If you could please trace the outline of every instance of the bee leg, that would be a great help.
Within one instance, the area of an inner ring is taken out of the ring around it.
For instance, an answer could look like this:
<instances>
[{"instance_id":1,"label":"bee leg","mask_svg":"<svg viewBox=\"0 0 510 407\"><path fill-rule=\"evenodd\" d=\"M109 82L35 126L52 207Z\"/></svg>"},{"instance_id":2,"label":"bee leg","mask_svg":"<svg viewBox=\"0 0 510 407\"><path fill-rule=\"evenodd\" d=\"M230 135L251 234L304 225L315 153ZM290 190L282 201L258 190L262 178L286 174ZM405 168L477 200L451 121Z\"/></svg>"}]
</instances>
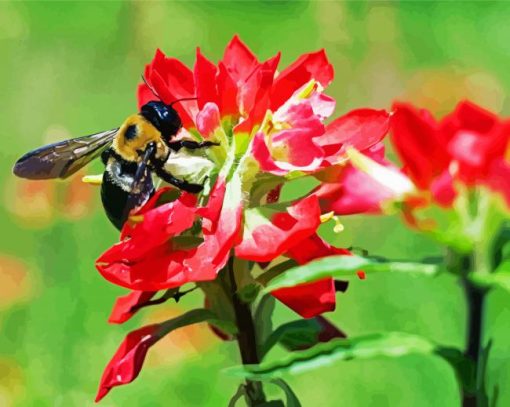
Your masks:
<instances>
[{"instance_id":1,"label":"bee leg","mask_svg":"<svg viewBox=\"0 0 510 407\"><path fill-rule=\"evenodd\" d=\"M219 143L208 141L198 142L190 140L178 140L180 141L171 142L169 143L169 147L173 150L177 152L178 151L183 147L191 150L221 145Z\"/></svg>"},{"instance_id":2,"label":"bee leg","mask_svg":"<svg viewBox=\"0 0 510 407\"><path fill-rule=\"evenodd\" d=\"M189 183L188 181L177 178L168 172L163 170L160 166L154 166L154 169L157 176L162 179L166 182L184 191L192 193L200 193L203 189L203 185L199 184Z\"/></svg>"}]
</instances>

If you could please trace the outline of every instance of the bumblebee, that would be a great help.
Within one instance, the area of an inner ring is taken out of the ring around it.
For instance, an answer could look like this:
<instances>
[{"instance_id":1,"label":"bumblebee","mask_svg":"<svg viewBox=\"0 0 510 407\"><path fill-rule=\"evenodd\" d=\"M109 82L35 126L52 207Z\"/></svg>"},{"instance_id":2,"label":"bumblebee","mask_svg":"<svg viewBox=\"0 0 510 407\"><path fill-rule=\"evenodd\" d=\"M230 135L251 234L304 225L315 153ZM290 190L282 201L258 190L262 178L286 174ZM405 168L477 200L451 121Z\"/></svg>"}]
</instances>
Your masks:
<instances>
[{"instance_id":1,"label":"bumblebee","mask_svg":"<svg viewBox=\"0 0 510 407\"><path fill-rule=\"evenodd\" d=\"M82 137L67 140L44 146L29 152L22 156L14 165L13 172L18 177L36 180L45 179L67 178L96 158L101 157L105 167L101 188L101 197L104 209L109 219L120 230L132 210L144 204L153 194L155 189L152 178L153 173L163 180L182 190L194 193L200 192L203 186L174 177L164 166L172 152L178 152L181 148L194 149L208 147L218 144L209 141L199 142L188 140L173 140L182 126L180 117L172 105L178 102L191 99L182 99L168 104L158 101L150 101L142 107L139 113L129 116L119 128Z\"/></svg>"}]
</instances>

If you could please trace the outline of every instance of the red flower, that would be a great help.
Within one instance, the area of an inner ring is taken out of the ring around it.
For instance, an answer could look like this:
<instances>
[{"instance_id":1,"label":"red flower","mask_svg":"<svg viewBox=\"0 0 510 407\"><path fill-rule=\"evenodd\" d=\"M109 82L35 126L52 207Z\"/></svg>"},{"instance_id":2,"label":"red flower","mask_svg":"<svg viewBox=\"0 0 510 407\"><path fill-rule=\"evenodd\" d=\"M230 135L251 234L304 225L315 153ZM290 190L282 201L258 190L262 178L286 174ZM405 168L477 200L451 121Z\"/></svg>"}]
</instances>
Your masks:
<instances>
[{"instance_id":1,"label":"red flower","mask_svg":"<svg viewBox=\"0 0 510 407\"><path fill-rule=\"evenodd\" d=\"M437 204L450 207L456 195L454 183L459 182L469 187L485 186L502 195L510 206L510 177L510 166L505 158L510 136L510 122L501 120L495 115L469 102L465 101L459 104L455 111L438 122L431 115L428 111L416 109L410 105L401 103L395 104L395 115L392 128L393 134L392 141L404 164L404 170L420 190L429 190Z\"/></svg>"},{"instance_id":2,"label":"red flower","mask_svg":"<svg viewBox=\"0 0 510 407\"><path fill-rule=\"evenodd\" d=\"M369 179L346 163L350 147L370 154L382 163L380 144L388 129L390 117L385 111L362 109L351 112L325 125L325 121L334 113L335 100L323 92L333 78L333 69L323 50L303 55L288 67L277 71L280 54L261 62L236 35L227 46L222 59L215 65L198 50L193 70L174 58L168 58L159 49L151 63L146 66L144 76L149 86L144 83L137 88L139 106L158 98L168 104L183 98L196 98L174 104L184 126L176 137L215 141L216 146L191 153L185 148L171 154L165 165L177 176L186 178L185 169L190 166L204 188L203 192L195 195L168 188L161 189L141 208L131 215L121 232L120 241L100 256L95 265L108 281L135 291L118 299L110 318L110 322L121 323L127 320L141 307L148 303L157 291L216 279L232 255L247 261L242 264L269 263L282 255L304 264L316 258L350 252L329 245L316 234L321 222L321 209L352 213L372 209L374 196L367 197L358 184ZM97 399L101 399L113 386L131 382L139 372L148 348L161 337L161 325L155 325L130 333L106 369ZM330 278L276 291L271 294L306 319L336 308L335 282ZM282 185L289 180L309 173L329 184L291 201L282 202L279 197ZM215 298L207 298L216 312Z\"/></svg>"},{"instance_id":3,"label":"red flower","mask_svg":"<svg viewBox=\"0 0 510 407\"><path fill-rule=\"evenodd\" d=\"M312 172L342 162L348 145L366 149L379 142L386 133L388 114L383 111L361 110L353 112L325 126L322 122L333 113L334 100L322 92L333 78L333 71L324 51L304 55L280 73L276 72L279 55L261 63L238 37L234 37L226 49L222 60L216 65L205 58L199 50L193 72L176 59L166 57L158 50L154 59L145 69L145 79L165 103L195 95L198 99L175 104L182 119L187 138L199 132L202 137L217 140L221 144L205 152L217 167L209 176L218 180L211 186L207 204L198 206L194 196L184 193L174 201L156 207L153 200L142 209L143 220L134 226L126 225L122 232L122 241L103 254L97 261L97 267L104 277L112 282L134 290L153 291L179 286L187 282L210 280L223 268L233 248L238 257L259 262L271 261L316 232L320 222L319 200L313 195L293 202L262 205L260 200L273 189L274 185L257 181L261 173L271 173L282 177L294 170ZM140 106L155 98L146 84L141 84L138 93ZM254 201L253 195L262 197Z\"/></svg>"}]
</instances>

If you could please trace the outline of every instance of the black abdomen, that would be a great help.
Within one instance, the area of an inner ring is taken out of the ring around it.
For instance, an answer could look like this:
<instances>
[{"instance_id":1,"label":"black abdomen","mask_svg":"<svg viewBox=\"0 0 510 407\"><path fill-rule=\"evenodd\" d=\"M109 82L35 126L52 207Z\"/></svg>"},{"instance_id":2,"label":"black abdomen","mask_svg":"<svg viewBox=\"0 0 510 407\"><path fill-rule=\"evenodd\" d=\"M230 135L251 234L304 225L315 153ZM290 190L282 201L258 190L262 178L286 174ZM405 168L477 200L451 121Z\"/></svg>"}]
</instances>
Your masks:
<instances>
[{"instance_id":1,"label":"black abdomen","mask_svg":"<svg viewBox=\"0 0 510 407\"><path fill-rule=\"evenodd\" d=\"M154 192L154 187L148 168L144 177L140 182L136 191L131 191L132 181L136 170L136 166L124 165L112 159L108 164L103 176L103 180L101 188L101 195L102 203L108 218L116 228L120 230L126 220L126 217L130 210L142 205L150 198ZM128 203L133 208L127 208ZM132 196L131 200L128 198Z\"/></svg>"}]
</instances>

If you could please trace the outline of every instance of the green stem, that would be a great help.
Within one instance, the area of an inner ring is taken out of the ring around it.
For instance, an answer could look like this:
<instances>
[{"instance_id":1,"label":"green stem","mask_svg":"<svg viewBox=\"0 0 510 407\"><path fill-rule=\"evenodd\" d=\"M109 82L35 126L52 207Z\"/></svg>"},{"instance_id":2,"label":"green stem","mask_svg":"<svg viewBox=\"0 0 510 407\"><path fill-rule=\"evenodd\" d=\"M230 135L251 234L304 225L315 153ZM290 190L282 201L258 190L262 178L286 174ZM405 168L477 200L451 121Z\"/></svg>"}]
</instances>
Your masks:
<instances>
[{"instance_id":1,"label":"green stem","mask_svg":"<svg viewBox=\"0 0 510 407\"><path fill-rule=\"evenodd\" d=\"M244 303L237 294L237 284L235 279L233 263L235 258L231 257L228 264L228 273L230 281L232 300L238 330L237 339L243 365L260 364L260 359L257 346L254 321L249 304ZM266 398L262 386L261 382L249 380L246 380L244 387L246 400L250 407L260 405L266 402Z\"/></svg>"}]
</instances>

